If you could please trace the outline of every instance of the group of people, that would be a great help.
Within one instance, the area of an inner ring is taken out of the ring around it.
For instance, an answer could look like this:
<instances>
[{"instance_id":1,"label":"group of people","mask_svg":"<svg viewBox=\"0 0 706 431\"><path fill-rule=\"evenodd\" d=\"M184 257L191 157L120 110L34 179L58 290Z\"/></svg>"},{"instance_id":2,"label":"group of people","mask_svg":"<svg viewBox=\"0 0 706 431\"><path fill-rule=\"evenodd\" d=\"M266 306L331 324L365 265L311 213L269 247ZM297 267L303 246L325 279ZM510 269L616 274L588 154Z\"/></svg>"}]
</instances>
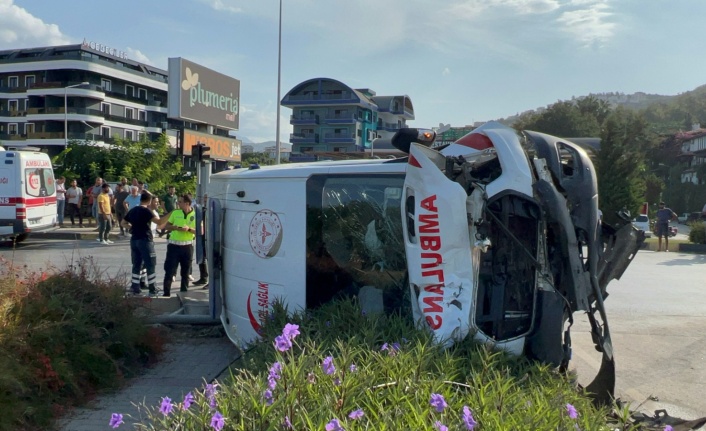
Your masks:
<instances>
[{"instance_id":1,"label":"group of people","mask_svg":"<svg viewBox=\"0 0 706 431\"><path fill-rule=\"evenodd\" d=\"M130 236L131 262L131 292L139 295L145 287L151 295L156 295L156 254L154 244L154 236L167 236L168 245L164 265L165 272L162 296L171 297L171 286L175 278L177 270L181 272L180 291L187 291L189 282L194 281L190 273L193 259L197 217L190 194L177 195L175 186L169 186L160 203L159 197L146 190L143 183L134 178L130 185L125 177L116 185L114 190L99 176L92 187L87 191L92 214L98 225L98 242L104 245L114 244L109 238L114 223L113 212L116 219L115 223L120 230L119 236ZM83 227L83 219L80 208L83 191L73 179L69 189L64 188L65 177L60 177L57 181L57 201L62 198L58 221L63 228L64 203L68 201L72 226L76 225L74 215L78 215L79 227ZM208 270L205 262L199 265L200 279L193 284L205 287L208 283Z\"/></svg>"}]
</instances>

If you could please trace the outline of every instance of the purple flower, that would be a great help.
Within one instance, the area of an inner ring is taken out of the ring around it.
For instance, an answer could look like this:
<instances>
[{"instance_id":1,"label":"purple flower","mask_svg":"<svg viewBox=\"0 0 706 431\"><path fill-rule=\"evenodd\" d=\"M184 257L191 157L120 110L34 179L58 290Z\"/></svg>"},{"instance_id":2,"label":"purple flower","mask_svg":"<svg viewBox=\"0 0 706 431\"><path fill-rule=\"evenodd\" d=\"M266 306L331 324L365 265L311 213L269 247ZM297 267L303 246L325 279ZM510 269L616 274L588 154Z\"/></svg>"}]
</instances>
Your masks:
<instances>
[{"instance_id":1,"label":"purple flower","mask_svg":"<svg viewBox=\"0 0 706 431\"><path fill-rule=\"evenodd\" d=\"M384 343L381 347L380 351L385 351L389 349L388 343Z\"/></svg>"},{"instance_id":2,"label":"purple flower","mask_svg":"<svg viewBox=\"0 0 706 431\"><path fill-rule=\"evenodd\" d=\"M664 431L673 431L673 427L670 425L666 425L664 429Z\"/></svg>"},{"instance_id":3,"label":"purple flower","mask_svg":"<svg viewBox=\"0 0 706 431\"><path fill-rule=\"evenodd\" d=\"M468 406L464 406L463 409L462 419L466 428L468 431L472 431L477 424L477 423L474 418L471 410Z\"/></svg>"},{"instance_id":4,"label":"purple flower","mask_svg":"<svg viewBox=\"0 0 706 431\"><path fill-rule=\"evenodd\" d=\"M568 415L571 419L575 419L578 417L578 413L575 407L571 404L566 403L566 408Z\"/></svg>"},{"instance_id":5,"label":"purple flower","mask_svg":"<svg viewBox=\"0 0 706 431\"><path fill-rule=\"evenodd\" d=\"M358 409L351 412L348 416L350 419L355 420L361 419L364 415L364 413L362 409Z\"/></svg>"},{"instance_id":6,"label":"purple flower","mask_svg":"<svg viewBox=\"0 0 706 431\"><path fill-rule=\"evenodd\" d=\"M272 390L276 389L277 380L275 378L271 377L269 377L268 380L268 388Z\"/></svg>"},{"instance_id":7,"label":"purple flower","mask_svg":"<svg viewBox=\"0 0 706 431\"><path fill-rule=\"evenodd\" d=\"M329 327L331 326L331 322L330 321L326 321L325 324L328 328Z\"/></svg>"},{"instance_id":8,"label":"purple flower","mask_svg":"<svg viewBox=\"0 0 706 431\"><path fill-rule=\"evenodd\" d=\"M280 377L281 369L281 365L279 362L275 362L271 367L269 371L268 378L268 387L273 390L276 388L276 384Z\"/></svg>"},{"instance_id":9,"label":"purple flower","mask_svg":"<svg viewBox=\"0 0 706 431\"><path fill-rule=\"evenodd\" d=\"M109 422L109 426L110 426L114 429L118 428L120 425L124 423L123 420L123 415L118 413L113 413Z\"/></svg>"},{"instance_id":10,"label":"purple flower","mask_svg":"<svg viewBox=\"0 0 706 431\"><path fill-rule=\"evenodd\" d=\"M283 335L282 335L275 337L275 345L276 349L282 352L288 351L292 347L292 343L290 339Z\"/></svg>"},{"instance_id":11,"label":"purple flower","mask_svg":"<svg viewBox=\"0 0 706 431\"><path fill-rule=\"evenodd\" d=\"M349 368L351 373L353 373L357 372L357 366L355 364L351 364Z\"/></svg>"},{"instance_id":12,"label":"purple flower","mask_svg":"<svg viewBox=\"0 0 706 431\"><path fill-rule=\"evenodd\" d=\"M332 356L327 356L324 360L322 364L322 367L325 373L325 374L330 375L334 374L336 370L334 365Z\"/></svg>"},{"instance_id":13,"label":"purple flower","mask_svg":"<svg viewBox=\"0 0 706 431\"><path fill-rule=\"evenodd\" d=\"M443 396L440 394L433 393L431 396L430 405L435 408L437 412L441 413L448 405L445 400Z\"/></svg>"},{"instance_id":14,"label":"purple flower","mask_svg":"<svg viewBox=\"0 0 706 431\"><path fill-rule=\"evenodd\" d=\"M396 342L392 344L392 349L394 349L396 351L400 350L400 344L397 342Z\"/></svg>"},{"instance_id":15,"label":"purple flower","mask_svg":"<svg viewBox=\"0 0 706 431\"><path fill-rule=\"evenodd\" d=\"M367 314L366 310L362 310L362 316L366 316Z\"/></svg>"},{"instance_id":16,"label":"purple flower","mask_svg":"<svg viewBox=\"0 0 706 431\"><path fill-rule=\"evenodd\" d=\"M333 383L335 386L339 386L341 383L341 382L340 378L336 377L333 381Z\"/></svg>"},{"instance_id":17,"label":"purple flower","mask_svg":"<svg viewBox=\"0 0 706 431\"><path fill-rule=\"evenodd\" d=\"M214 383L215 384L207 384L205 388L205 393L206 397L211 398L215 396L217 392L217 387L218 385Z\"/></svg>"},{"instance_id":18,"label":"purple flower","mask_svg":"<svg viewBox=\"0 0 706 431\"><path fill-rule=\"evenodd\" d=\"M182 410L188 410L193 402L194 402L194 397L191 392L188 392L184 398Z\"/></svg>"},{"instance_id":19,"label":"purple flower","mask_svg":"<svg viewBox=\"0 0 706 431\"><path fill-rule=\"evenodd\" d=\"M263 397L265 401L268 406L273 404L273 394L271 390L269 389L268 389L264 391L263 396Z\"/></svg>"},{"instance_id":20,"label":"purple flower","mask_svg":"<svg viewBox=\"0 0 706 431\"><path fill-rule=\"evenodd\" d=\"M334 418L325 426L325 430L328 431L345 431L338 420L338 419Z\"/></svg>"},{"instance_id":21,"label":"purple flower","mask_svg":"<svg viewBox=\"0 0 706 431\"><path fill-rule=\"evenodd\" d=\"M171 412L173 408L173 404L171 403L171 399L168 397L163 397L162 400L159 411L165 416L169 415Z\"/></svg>"},{"instance_id":22,"label":"purple flower","mask_svg":"<svg viewBox=\"0 0 706 431\"><path fill-rule=\"evenodd\" d=\"M287 338L287 339L292 340L297 336L300 334L299 327L299 325L287 323L282 331L282 335Z\"/></svg>"},{"instance_id":23,"label":"purple flower","mask_svg":"<svg viewBox=\"0 0 706 431\"><path fill-rule=\"evenodd\" d=\"M444 425L439 421L436 421L434 424L435 429L438 431L448 431L448 427Z\"/></svg>"},{"instance_id":24,"label":"purple flower","mask_svg":"<svg viewBox=\"0 0 706 431\"><path fill-rule=\"evenodd\" d=\"M284 425L285 429L289 429L289 430L293 429L293 427L288 416L285 416L284 421Z\"/></svg>"},{"instance_id":25,"label":"purple flower","mask_svg":"<svg viewBox=\"0 0 706 431\"><path fill-rule=\"evenodd\" d=\"M225 420L223 416L220 412L216 412L211 419L210 426L216 431L221 431L223 428L225 424Z\"/></svg>"}]
</instances>

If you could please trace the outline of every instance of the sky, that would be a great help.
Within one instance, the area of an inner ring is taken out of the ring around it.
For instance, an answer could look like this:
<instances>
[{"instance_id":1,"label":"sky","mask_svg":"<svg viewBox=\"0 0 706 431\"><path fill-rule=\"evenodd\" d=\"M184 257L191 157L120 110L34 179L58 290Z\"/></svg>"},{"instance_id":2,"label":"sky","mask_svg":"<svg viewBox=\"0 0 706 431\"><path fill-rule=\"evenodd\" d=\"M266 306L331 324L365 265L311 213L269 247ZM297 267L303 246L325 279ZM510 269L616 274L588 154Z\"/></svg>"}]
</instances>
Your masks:
<instances>
[{"instance_id":1,"label":"sky","mask_svg":"<svg viewBox=\"0 0 706 431\"><path fill-rule=\"evenodd\" d=\"M706 56L698 52L702 45L706 0L282 0L282 46L281 97L304 80L322 77L339 80L352 88L371 88L379 95L408 95L415 109L415 119L407 123L412 127L459 126L505 117L590 93L613 92L676 95L706 84ZM90 0L0 0L0 50L79 43L86 39L128 52L128 57L166 70L169 57L181 57L241 80L240 130L236 134L258 143L276 139L279 0L123 0L110 2ZM280 108L281 142L289 142L291 108Z\"/></svg>"}]
</instances>

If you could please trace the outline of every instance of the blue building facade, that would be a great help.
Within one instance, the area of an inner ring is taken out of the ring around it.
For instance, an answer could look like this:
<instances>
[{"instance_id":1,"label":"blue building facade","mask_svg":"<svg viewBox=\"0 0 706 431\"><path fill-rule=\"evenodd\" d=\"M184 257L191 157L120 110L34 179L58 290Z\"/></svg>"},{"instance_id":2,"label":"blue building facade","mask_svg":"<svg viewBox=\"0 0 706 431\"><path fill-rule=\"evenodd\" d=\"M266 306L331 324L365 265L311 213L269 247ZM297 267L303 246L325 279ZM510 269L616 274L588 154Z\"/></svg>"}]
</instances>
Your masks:
<instances>
[{"instance_id":1,"label":"blue building facade","mask_svg":"<svg viewBox=\"0 0 706 431\"><path fill-rule=\"evenodd\" d=\"M398 128L406 127L406 121L414 119L414 110L409 96L379 96L371 89L354 89L339 81L328 78L314 78L298 84L283 97L281 105L291 108L293 112L290 118L290 123L293 127L293 133L289 136L292 147L291 161L314 160L317 153L332 153L339 152L350 153L371 151L373 139L391 137Z\"/></svg>"}]
</instances>

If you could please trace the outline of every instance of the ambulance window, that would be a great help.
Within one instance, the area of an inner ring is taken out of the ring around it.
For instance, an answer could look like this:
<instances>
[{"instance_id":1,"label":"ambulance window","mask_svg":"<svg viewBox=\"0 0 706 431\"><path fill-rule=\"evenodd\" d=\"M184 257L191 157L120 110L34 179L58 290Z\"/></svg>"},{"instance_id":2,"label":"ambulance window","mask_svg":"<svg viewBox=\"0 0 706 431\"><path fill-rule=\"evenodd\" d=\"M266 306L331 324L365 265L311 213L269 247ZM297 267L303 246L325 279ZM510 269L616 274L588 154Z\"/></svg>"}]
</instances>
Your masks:
<instances>
[{"instance_id":1,"label":"ambulance window","mask_svg":"<svg viewBox=\"0 0 706 431\"><path fill-rule=\"evenodd\" d=\"M42 168L25 168L25 186L26 194L33 197L52 196L55 192L55 187L53 173L52 169Z\"/></svg>"},{"instance_id":2,"label":"ambulance window","mask_svg":"<svg viewBox=\"0 0 706 431\"><path fill-rule=\"evenodd\" d=\"M403 299L405 294L406 259L402 234L401 211L400 205L404 175L366 175L313 176L307 183L307 308L315 307L336 298L355 295L360 301L364 310L389 312L404 308L408 302Z\"/></svg>"}]
</instances>

